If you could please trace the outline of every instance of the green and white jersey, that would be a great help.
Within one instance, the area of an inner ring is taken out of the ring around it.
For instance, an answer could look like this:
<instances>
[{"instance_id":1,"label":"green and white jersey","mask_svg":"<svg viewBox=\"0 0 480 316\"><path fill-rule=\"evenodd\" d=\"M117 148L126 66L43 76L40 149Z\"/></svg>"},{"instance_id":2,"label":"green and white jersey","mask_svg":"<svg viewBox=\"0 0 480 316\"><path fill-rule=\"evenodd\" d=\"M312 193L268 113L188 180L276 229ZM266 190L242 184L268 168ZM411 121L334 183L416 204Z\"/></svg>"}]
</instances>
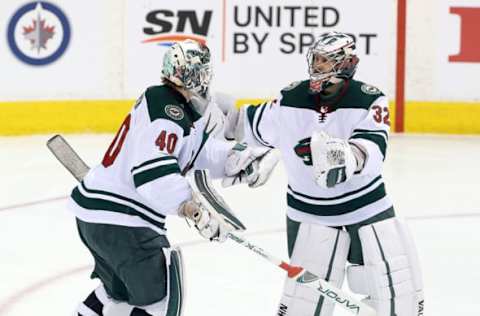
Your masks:
<instances>
[{"instance_id":1,"label":"green and white jersey","mask_svg":"<svg viewBox=\"0 0 480 316\"><path fill-rule=\"evenodd\" d=\"M346 81L336 95L326 98L308 93L309 80L295 83L282 90L280 95L276 100L256 106L250 105L244 110L244 131L247 142L277 148L281 151L288 178L287 202L288 206L287 215L293 220L320 224L330 226L339 226L357 223L373 216L391 207L392 203L386 194L385 187L381 174L383 162L385 158L389 133L388 101L385 95L376 88L356 80ZM344 139L356 144L365 151L367 157L363 170L355 175L347 182L339 184L332 188L324 189L317 185L314 178L310 148L310 138L314 131L323 131L333 137Z\"/></svg>"},{"instance_id":2,"label":"green and white jersey","mask_svg":"<svg viewBox=\"0 0 480 316\"><path fill-rule=\"evenodd\" d=\"M211 115L200 116L183 96L175 90L167 86L155 86L147 89L139 99L125 119L104 157L101 164L91 169L84 179L72 192L69 205L79 219L86 222L112 224L135 227L149 227L162 234L165 233L165 219L167 215L176 214L180 204L191 198L191 190L184 175L191 169L208 169L213 177L224 177L224 166L227 154L233 145L211 137L218 127Z\"/></svg>"}]
</instances>

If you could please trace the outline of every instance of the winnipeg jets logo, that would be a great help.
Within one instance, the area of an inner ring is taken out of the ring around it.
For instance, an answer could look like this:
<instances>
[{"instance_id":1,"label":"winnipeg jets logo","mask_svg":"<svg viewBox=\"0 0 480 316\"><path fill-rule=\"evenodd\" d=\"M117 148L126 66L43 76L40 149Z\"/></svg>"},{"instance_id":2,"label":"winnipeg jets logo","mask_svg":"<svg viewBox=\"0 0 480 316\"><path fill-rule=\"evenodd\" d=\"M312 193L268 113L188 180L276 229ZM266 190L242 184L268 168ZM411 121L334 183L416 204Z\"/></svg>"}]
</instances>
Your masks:
<instances>
[{"instance_id":1,"label":"winnipeg jets logo","mask_svg":"<svg viewBox=\"0 0 480 316\"><path fill-rule=\"evenodd\" d=\"M53 4L45 1L31 2L19 8L13 15L8 25L8 43L12 52L19 60L30 65L38 66L50 64L62 56L68 46L70 39L70 27L66 16L60 8Z\"/></svg>"},{"instance_id":2,"label":"winnipeg jets logo","mask_svg":"<svg viewBox=\"0 0 480 316\"><path fill-rule=\"evenodd\" d=\"M331 107L323 105L325 106L321 106L319 110L319 123L324 123L326 119L328 113L330 113L330 108Z\"/></svg>"},{"instance_id":3,"label":"winnipeg jets logo","mask_svg":"<svg viewBox=\"0 0 480 316\"><path fill-rule=\"evenodd\" d=\"M47 49L46 45L47 41L54 37L55 31L54 32L55 26L48 26L45 20L41 18L41 14L38 14L36 20L32 20L32 25L25 27L23 27L24 31L24 35L25 39L29 41L31 45L32 50L36 50L39 56L41 49Z\"/></svg>"}]
</instances>

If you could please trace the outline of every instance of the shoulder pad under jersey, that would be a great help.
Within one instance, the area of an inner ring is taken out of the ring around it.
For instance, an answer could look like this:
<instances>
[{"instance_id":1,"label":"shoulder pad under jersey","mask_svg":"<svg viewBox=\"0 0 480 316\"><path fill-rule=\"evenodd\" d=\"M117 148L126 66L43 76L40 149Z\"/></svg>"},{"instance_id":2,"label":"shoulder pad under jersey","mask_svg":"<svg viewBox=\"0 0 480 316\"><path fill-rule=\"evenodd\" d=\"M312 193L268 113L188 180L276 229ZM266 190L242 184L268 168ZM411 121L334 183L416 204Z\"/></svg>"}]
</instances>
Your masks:
<instances>
[{"instance_id":1,"label":"shoulder pad under jersey","mask_svg":"<svg viewBox=\"0 0 480 316\"><path fill-rule=\"evenodd\" d=\"M282 99L280 104L283 106L303 108L313 108L315 105L315 101L313 97L309 92L309 80L302 81L298 81L293 83L281 90Z\"/></svg>"},{"instance_id":2,"label":"shoulder pad under jersey","mask_svg":"<svg viewBox=\"0 0 480 316\"><path fill-rule=\"evenodd\" d=\"M145 93L149 116L152 122L158 119L165 119L173 122L181 127L184 131L184 135L188 135L190 133L190 129L194 121L198 120L200 116L185 99L181 94L170 88L164 85L160 86L153 86L148 88Z\"/></svg>"},{"instance_id":3,"label":"shoulder pad under jersey","mask_svg":"<svg viewBox=\"0 0 480 316\"><path fill-rule=\"evenodd\" d=\"M347 91L343 97L338 104L339 108L351 108L368 109L376 99L384 95L381 90L373 86L360 81L354 80L352 78L349 82L349 86Z\"/></svg>"}]
</instances>

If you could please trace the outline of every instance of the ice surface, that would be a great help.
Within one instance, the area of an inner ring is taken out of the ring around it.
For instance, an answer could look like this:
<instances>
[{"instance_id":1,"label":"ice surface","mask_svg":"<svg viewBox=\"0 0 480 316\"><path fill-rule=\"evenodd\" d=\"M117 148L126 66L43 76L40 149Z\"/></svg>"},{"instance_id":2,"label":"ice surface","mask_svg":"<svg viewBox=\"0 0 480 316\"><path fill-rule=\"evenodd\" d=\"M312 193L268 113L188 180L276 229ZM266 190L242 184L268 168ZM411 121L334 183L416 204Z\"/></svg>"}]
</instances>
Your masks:
<instances>
[{"instance_id":1,"label":"ice surface","mask_svg":"<svg viewBox=\"0 0 480 316\"><path fill-rule=\"evenodd\" d=\"M0 138L0 292L0 316L15 316L38 315L60 316L71 315L77 305L98 283L89 279L91 258L77 236L73 216L64 208L65 198L76 183L44 146L50 135L41 136ZM425 316L477 315L480 305L477 295L480 279L480 206L478 157L480 153L480 137L392 135L384 172L388 191L400 216L407 218L416 240L423 266L425 286ZM219 315L239 316L274 315L283 284L283 273L267 262L232 242L214 245L204 241L180 219L171 219L167 222L171 243L182 246L186 263L186 285L185 316L203 315L214 316ZM287 258L284 229L286 178L283 168L278 168L267 186L253 190L243 187L219 189L247 226L249 239L279 257ZM113 135L67 135L66 137L91 166L100 160ZM348 315L343 311L337 309L335 315Z\"/></svg>"}]
</instances>

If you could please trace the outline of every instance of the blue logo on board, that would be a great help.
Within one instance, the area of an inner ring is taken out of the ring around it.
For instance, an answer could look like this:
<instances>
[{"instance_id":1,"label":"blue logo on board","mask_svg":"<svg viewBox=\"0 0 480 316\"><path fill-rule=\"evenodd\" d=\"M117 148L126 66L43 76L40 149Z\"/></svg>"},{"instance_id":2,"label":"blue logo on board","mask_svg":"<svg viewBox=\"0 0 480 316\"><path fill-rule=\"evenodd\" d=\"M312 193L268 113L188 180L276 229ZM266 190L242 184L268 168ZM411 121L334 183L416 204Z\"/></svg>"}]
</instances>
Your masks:
<instances>
[{"instance_id":1,"label":"blue logo on board","mask_svg":"<svg viewBox=\"0 0 480 316\"><path fill-rule=\"evenodd\" d=\"M35 66L43 66L54 62L62 56L69 45L71 34L70 24L66 16L59 7L49 2L43 1L35 1L24 5L15 12L9 22L7 32L8 43L12 52L18 59L27 64Z\"/></svg>"}]
</instances>

